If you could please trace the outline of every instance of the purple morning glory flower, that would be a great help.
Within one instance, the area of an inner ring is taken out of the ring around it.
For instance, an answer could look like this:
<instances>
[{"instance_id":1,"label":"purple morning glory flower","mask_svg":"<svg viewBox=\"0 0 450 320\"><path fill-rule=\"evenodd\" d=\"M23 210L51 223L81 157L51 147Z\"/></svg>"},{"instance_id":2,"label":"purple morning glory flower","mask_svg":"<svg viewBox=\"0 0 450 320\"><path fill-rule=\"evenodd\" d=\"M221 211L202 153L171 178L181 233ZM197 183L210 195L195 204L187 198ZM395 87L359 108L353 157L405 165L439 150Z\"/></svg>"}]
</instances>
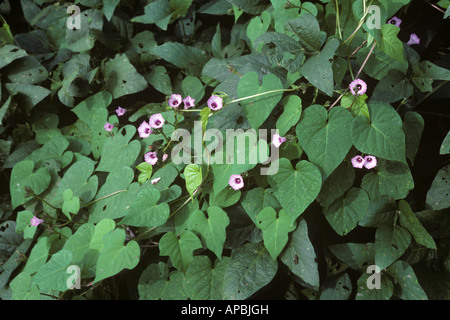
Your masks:
<instances>
[{"instance_id":1,"label":"purple morning glory flower","mask_svg":"<svg viewBox=\"0 0 450 320\"><path fill-rule=\"evenodd\" d=\"M371 155L368 155L364 157L364 167L367 169L371 169L377 166L377 161L376 157L375 157Z\"/></svg>"},{"instance_id":2,"label":"purple morning glory flower","mask_svg":"<svg viewBox=\"0 0 450 320\"><path fill-rule=\"evenodd\" d=\"M144 121L139 127L138 130L139 134L141 138L147 138L152 132L150 124Z\"/></svg>"},{"instance_id":3,"label":"purple morning glory flower","mask_svg":"<svg viewBox=\"0 0 450 320\"><path fill-rule=\"evenodd\" d=\"M153 165L155 165L156 164L158 160L156 152L149 152L144 155L144 157L145 161L150 164Z\"/></svg>"},{"instance_id":4,"label":"purple morning glory flower","mask_svg":"<svg viewBox=\"0 0 450 320\"><path fill-rule=\"evenodd\" d=\"M107 122L106 122L104 126L104 129L109 132L113 130L112 129L114 128L114 125Z\"/></svg>"},{"instance_id":5,"label":"purple morning glory flower","mask_svg":"<svg viewBox=\"0 0 450 320\"><path fill-rule=\"evenodd\" d=\"M165 121L163 117L160 113L156 114L155 114L150 117L149 122L151 128L158 129L162 127L164 125Z\"/></svg>"},{"instance_id":6,"label":"purple morning glory flower","mask_svg":"<svg viewBox=\"0 0 450 320\"><path fill-rule=\"evenodd\" d=\"M31 220L31 226L37 226L45 221L41 219L40 219L35 216L33 216L33 218Z\"/></svg>"},{"instance_id":7,"label":"purple morning glory flower","mask_svg":"<svg viewBox=\"0 0 450 320\"><path fill-rule=\"evenodd\" d=\"M414 33L410 35L410 39L407 43L407 45L411 46L412 45L416 44L420 44L420 38Z\"/></svg>"},{"instance_id":8,"label":"purple morning glory flower","mask_svg":"<svg viewBox=\"0 0 450 320\"><path fill-rule=\"evenodd\" d=\"M367 90L367 85L363 80L359 79L356 79L352 81L349 86L350 90L353 95L363 95Z\"/></svg>"},{"instance_id":9,"label":"purple morning glory flower","mask_svg":"<svg viewBox=\"0 0 450 320\"><path fill-rule=\"evenodd\" d=\"M172 94L168 101L169 106L173 108L178 108L182 102L182 96L178 94Z\"/></svg>"},{"instance_id":10,"label":"purple morning glory flower","mask_svg":"<svg viewBox=\"0 0 450 320\"><path fill-rule=\"evenodd\" d=\"M283 137L282 137L278 134L274 134L272 138L272 144L277 148L279 148L281 144L285 142L286 140L287 142L287 138Z\"/></svg>"},{"instance_id":11,"label":"purple morning glory flower","mask_svg":"<svg viewBox=\"0 0 450 320\"><path fill-rule=\"evenodd\" d=\"M229 184L234 190L238 190L240 189L244 186L244 182L242 176L240 175L231 175L229 180Z\"/></svg>"},{"instance_id":12,"label":"purple morning glory flower","mask_svg":"<svg viewBox=\"0 0 450 320\"><path fill-rule=\"evenodd\" d=\"M365 161L363 157L359 155L357 155L351 159L352 166L355 168L363 168Z\"/></svg>"},{"instance_id":13,"label":"purple morning glory flower","mask_svg":"<svg viewBox=\"0 0 450 320\"><path fill-rule=\"evenodd\" d=\"M188 109L192 107L194 107L194 105L195 99L194 99L189 96L184 99L183 100L184 105L184 109Z\"/></svg>"},{"instance_id":14,"label":"purple morning glory flower","mask_svg":"<svg viewBox=\"0 0 450 320\"><path fill-rule=\"evenodd\" d=\"M403 21L399 18L395 16L391 18L388 22L388 24L392 24L398 27L400 27L400 25L402 22Z\"/></svg>"},{"instance_id":15,"label":"purple morning glory flower","mask_svg":"<svg viewBox=\"0 0 450 320\"><path fill-rule=\"evenodd\" d=\"M220 110L223 106L223 101L221 97L214 95L212 95L207 102L208 107L213 111L215 111Z\"/></svg>"},{"instance_id":16,"label":"purple morning glory flower","mask_svg":"<svg viewBox=\"0 0 450 320\"><path fill-rule=\"evenodd\" d=\"M125 114L127 110L123 108L122 108L119 106L116 110L117 117L118 115L119 117Z\"/></svg>"}]
</instances>

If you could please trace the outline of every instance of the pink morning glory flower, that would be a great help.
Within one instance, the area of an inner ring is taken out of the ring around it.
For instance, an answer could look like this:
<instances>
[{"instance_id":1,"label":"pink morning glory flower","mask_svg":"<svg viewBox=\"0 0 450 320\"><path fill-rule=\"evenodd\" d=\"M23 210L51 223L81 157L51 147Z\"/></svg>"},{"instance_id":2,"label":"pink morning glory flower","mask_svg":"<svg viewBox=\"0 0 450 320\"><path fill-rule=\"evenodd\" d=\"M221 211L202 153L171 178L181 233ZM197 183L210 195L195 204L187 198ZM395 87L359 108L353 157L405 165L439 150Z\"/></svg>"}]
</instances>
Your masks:
<instances>
[{"instance_id":1,"label":"pink morning glory flower","mask_svg":"<svg viewBox=\"0 0 450 320\"><path fill-rule=\"evenodd\" d=\"M119 117L125 114L127 110L123 108L122 108L119 106L116 110L117 117L118 115Z\"/></svg>"},{"instance_id":2,"label":"pink morning glory flower","mask_svg":"<svg viewBox=\"0 0 450 320\"><path fill-rule=\"evenodd\" d=\"M165 162L167 160L168 156L168 154L164 154L162 158L162 161Z\"/></svg>"},{"instance_id":3,"label":"pink morning glory flower","mask_svg":"<svg viewBox=\"0 0 450 320\"><path fill-rule=\"evenodd\" d=\"M114 125L107 122L106 122L104 126L104 129L109 132L113 130L112 129L114 128Z\"/></svg>"},{"instance_id":4,"label":"pink morning glory flower","mask_svg":"<svg viewBox=\"0 0 450 320\"><path fill-rule=\"evenodd\" d=\"M151 179L151 184L155 184L161 180L161 177L157 177L159 178L156 178L152 180Z\"/></svg>"},{"instance_id":5,"label":"pink morning glory flower","mask_svg":"<svg viewBox=\"0 0 450 320\"><path fill-rule=\"evenodd\" d=\"M411 46L412 45L416 44L420 44L420 38L414 33L410 35L410 39L407 43L407 45Z\"/></svg>"},{"instance_id":6,"label":"pink morning glory flower","mask_svg":"<svg viewBox=\"0 0 450 320\"><path fill-rule=\"evenodd\" d=\"M351 159L352 166L355 168L363 168L365 161L363 157L359 155L357 155Z\"/></svg>"},{"instance_id":7,"label":"pink morning glory flower","mask_svg":"<svg viewBox=\"0 0 450 320\"><path fill-rule=\"evenodd\" d=\"M150 124L144 121L139 127L138 130L139 134L141 138L147 138L152 132Z\"/></svg>"},{"instance_id":8,"label":"pink morning glory flower","mask_svg":"<svg viewBox=\"0 0 450 320\"><path fill-rule=\"evenodd\" d=\"M35 216L33 216L33 218L31 220L31 226L37 226L45 221L41 219L40 219Z\"/></svg>"},{"instance_id":9,"label":"pink morning glory flower","mask_svg":"<svg viewBox=\"0 0 450 320\"><path fill-rule=\"evenodd\" d=\"M395 16L391 18L388 22L388 24L392 24L398 27L400 27L400 25L402 21L401 19Z\"/></svg>"},{"instance_id":10,"label":"pink morning glory flower","mask_svg":"<svg viewBox=\"0 0 450 320\"><path fill-rule=\"evenodd\" d=\"M178 94L172 94L168 101L169 106L173 108L178 108L182 102L182 96Z\"/></svg>"},{"instance_id":11,"label":"pink morning glory flower","mask_svg":"<svg viewBox=\"0 0 450 320\"><path fill-rule=\"evenodd\" d=\"M213 111L215 111L220 110L223 106L223 101L221 97L214 95L212 95L207 102L208 107Z\"/></svg>"},{"instance_id":12,"label":"pink morning glory flower","mask_svg":"<svg viewBox=\"0 0 450 320\"><path fill-rule=\"evenodd\" d=\"M244 186L244 182L242 176L240 175L231 175L229 180L229 184L234 190L238 190L240 189Z\"/></svg>"},{"instance_id":13,"label":"pink morning glory flower","mask_svg":"<svg viewBox=\"0 0 450 320\"><path fill-rule=\"evenodd\" d=\"M157 154L156 152L149 152L144 155L144 157L146 162L152 165L155 165L157 162L158 161Z\"/></svg>"},{"instance_id":14,"label":"pink morning glory flower","mask_svg":"<svg viewBox=\"0 0 450 320\"><path fill-rule=\"evenodd\" d=\"M194 107L194 105L195 99L194 99L189 96L184 99L183 100L184 105L184 109L188 109L192 107Z\"/></svg>"},{"instance_id":15,"label":"pink morning glory flower","mask_svg":"<svg viewBox=\"0 0 450 320\"><path fill-rule=\"evenodd\" d=\"M371 169L377 166L377 161L376 157L375 157L371 155L368 155L364 157L364 167L367 169Z\"/></svg>"},{"instance_id":16,"label":"pink morning glory flower","mask_svg":"<svg viewBox=\"0 0 450 320\"><path fill-rule=\"evenodd\" d=\"M151 128L158 129L162 127L164 125L165 121L163 117L160 113L156 114L155 114L150 117L149 122Z\"/></svg>"},{"instance_id":17,"label":"pink morning glory flower","mask_svg":"<svg viewBox=\"0 0 450 320\"><path fill-rule=\"evenodd\" d=\"M285 142L286 140L287 142L287 138L283 137L282 137L278 134L274 134L272 138L272 144L277 148L279 148L281 144Z\"/></svg>"},{"instance_id":18,"label":"pink morning glory flower","mask_svg":"<svg viewBox=\"0 0 450 320\"><path fill-rule=\"evenodd\" d=\"M356 79L352 81L349 86L350 90L353 95L363 95L367 90L367 85L363 80L359 79Z\"/></svg>"}]
</instances>

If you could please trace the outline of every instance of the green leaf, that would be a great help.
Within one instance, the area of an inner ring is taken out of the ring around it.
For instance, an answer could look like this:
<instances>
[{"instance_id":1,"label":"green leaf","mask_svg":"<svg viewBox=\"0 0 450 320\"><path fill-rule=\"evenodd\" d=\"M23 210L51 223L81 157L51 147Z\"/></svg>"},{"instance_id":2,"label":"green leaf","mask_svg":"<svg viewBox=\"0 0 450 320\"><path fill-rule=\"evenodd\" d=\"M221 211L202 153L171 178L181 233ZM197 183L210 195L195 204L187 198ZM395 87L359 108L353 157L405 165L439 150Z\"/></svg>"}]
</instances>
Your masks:
<instances>
[{"instance_id":1,"label":"green leaf","mask_svg":"<svg viewBox=\"0 0 450 320\"><path fill-rule=\"evenodd\" d=\"M450 206L449 188L448 186L450 178L450 165L446 165L439 170L434 179L429 190L428 191L426 197L426 204L434 210L438 210L446 208Z\"/></svg>"},{"instance_id":2,"label":"green leaf","mask_svg":"<svg viewBox=\"0 0 450 320\"><path fill-rule=\"evenodd\" d=\"M270 25L271 21L271 17L269 12L265 11L259 16L257 16L250 20L250 21L246 29L246 32L247 36L254 48L257 48L257 45L255 44L255 40L260 36L266 33Z\"/></svg>"},{"instance_id":3,"label":"green leaf","mask_svg":"<svg viewBox=\"0 0 450 320\"><path fill-rule=\"evenodd\" d=\"M305 160L302 160L297 163L295 169L292 166L289 160L285 158L281 158L279 161L279 169L277 174L268 177L269 183L274 191L274 194L293 221L297 219L311 203L315 200L321 189L322 179L319 169L313 164Z\"/></svg>"},{"instance_id":4,"label":"green leaf","mask_svg":"<svg viewBox=\"0 0 450 320\"><path fill-rule=\"evenodd\" d=\"M130 206L129 211L125 216L121 222L123 224L140 227L152 227L159 226L165 223L169 217L170 211L168 203L162 203L158 204L161 194L158 189L151 187L145 187L143 186Z\"/></svg>"},{"instance_id":5,"label":"green leaf","mask_svg":"<svg viewBox=\"0 0 450 320\"><path fill-rule=\"evenodd\" d=\"M154 68L152 68L151 72L145 75L147 82L160 92L166 95L170 95L173 91L170 77L169 76L167 70L164 66L154 66Z\"/></svg>"},{"instance_id":6,"label":"green leaf","mask_svg":"<svg viewBox=\"0 0 450 320\"><path fill-rule=\"evenodd\" d=\"M330 38L326 43L323 48L321 52L307 59L302 66L300 70L303 76L312 84L317 88L322 91L327 95L331 97L333 93L334 86L332 64L329 60L333 59L335 53L338 48L340 43L337 38Z\"/></svg>"},{"instance_id":7,"label":"green leaf","mask_svg":"<svg viewBox=\"0 0 450 320\"><path fill-rule=\"evenodd\" d=\"M355 96L351 94L347 93L342 97L341 102L341 106L345 108L350 110L350 111L353 115L355 117L359 115L363 115L370 119L370 115L369 112L368 107L365 101L368 97L364 94Z\"/></svg>"},{"instance_id":8,"label":"green leaf","mask_svg":"<svg viewBox=\"0 0 450 320\"><path fill-rule=\"evenodd\" d=\"M94 284L104 279L115 275L124 269L133 269L138 263L140 259L140 249L139 244L135 241L130 241L124 246L126 235L125 231L121 229L116 229L104 236L104 244L99 255L96 268L96 276L94 280Z\"/></svg>"},{"instance_id":9,"label":"green leaf","mask_svg":"<svg viewBox=\"0 0 450 320\"><path fill-rule=\"evenodd\" d=\"M47 168L40 168L33 172L34 167L34 163L28 160L24 160L16 164L12 170L11 174L10 183L10 190L12 206L12 210L16 208L32 198L26 196L26 191L25 193L24 187L29 187L38 195L45 191L49 185L51 180L50 174Z\"/></svg>"},{"instance_id":10,"label":"green leaf","mask_svg":"<svg viewBox=\"0 0 450 320\"><path fill-rule=\"evenodd\" d=\"M80 29L70 29L64 26L65 28L65 40L67 43L69 49L74 52L85 52L90 50L94 47L96 38L93 34L94 30L101 31L103 28L103 14L100 10L94 9L90 9L86 10L83 10L82 15Z\"/></svg>"},{"instance_id":11,"label":"green leaf","mask_svg":"<svg viewBox=\"0 0 450 320\"><path fill-rule=\"evenodd\" d=\"M138 73L134 66L129 61L125 54L120 55L118 54L113 58L105 63L104 73L105 79L105 88L112 93L114 99L127 95L136 93L145 90L147 87L147 83L144 77Z\"/></svg>"},{"instance_id":12,"label":"green leaf","mask_svg":"<svg viewBox=\"0 0 450 320\"><path fill-rule=\"evenodd\" d=\"M397 36L401 29L396 26L391 24L385 24L381 26L381 32L382 36L381 43L381 50L383 51L390 57L401 62L405 61L404 60L403 45Z\"/></svg>"},{"instance_id":13,"label":"green leaf","mask_svg":"<svg viewBox=\"0 0 450 320\"><path fill-rule=\"evenodd\" d=\"M309 160L320 168L325 176L329 176L344 159L352 146L350 135L351 124L353 120L351 113L341 107L335 107L328 113L325 107L318 105L313 105L306 109L296 129L297 136L302 147L308 156Z\"/></svg>"},{"instance_id":14,"label":"green leaf","mask_svg":"<svg viewBox=\"0 0 450 320\"><path fill-rule=\"evenodd\" d=\"M144 15L133 18L131 21L134 22L146 24L155 24L163 30L166 30L174 12L171 7L168 0L157 0L147 4L144 8Z\"/></svg>"},{"instance_id":15,"label":"green leaf","mask_svg":"<svg viewBox=\"0 0 450 320\"><path fill-rule=\"evenodd\" d=\"M152 174L153 170L153 166L150 164L146 162L143 162L136 166L136 168L141 172L140 175L138 177L138 181L141 185L142 184L148 180L149 180Z\"/></svg>"},{"instance_id":16,"label":"green leaf","mask_svg":"<svg viewBox=\"0 0 450 320\"><path fill-rule=\"evenodd\" d=\"M106 140L102 149L100 162L96 170L99 171L110 172L114 170L117 170L123 166L132 166L141 151L141 144L136 140L131 141L137 130L133 125L127 125L122 128L111 138Z\"/></svg>"},{"instance_id":17,"label":"green leaf","mask_svg":"<svg viewBox=\"0 0 450 320\"><path fill-rule=\"evenodd\" d=\"M402 199L398 202L398 207L400 211L399 219L400 225L408 230L414 238L417 243L431 249L437 249L435 241L433 239L426 229L424 228L418 219L415 215L410 206L406 201Z\"/></svg>"},{"instance_id":18,"label":"green leaf","mask_svg":"<svg viewBox=\"0 0 450 320\"><path fill-rule=\"evenodd\" d=\"M192 231L186 230L181 233L178 237L172 232L168 232L164 234L161 238L159 242L160 256L169 256L172 263L175 268L184 273L193 260L193 251L202 247L200 240Z\"/></svg>"},{"instance_id":19,"label":"green leaf","mask_svg":"<svg viewBox=\"0 0 450 320\"><path fill-rule=\"evenodd\" d=\"M396 111L388 104L380 102L369 103L370 120L364 116L357 116L352 123L351 134L354 146L361 152L385 159L406 163L405 154L406 150L405 143L405 136L402 125L402 120Z\"/></svg>"},{"instance_id":20,"label":"green leaf","mask_svg":"<svg viewBox=\"0 0 450 320\"><path fill-rule=\"evenodd\" d=\"M203 177L201 167L195 164L190 164L185 167L184 171L184 175L186 183L186 188L192 199L194 191L201 185Z\"/></svg>"},{"instance_id":21,"label":"green leaf","mask_svg":"<svg viewBox=\"0 0 450 320\"><path fill-rule=\"evenodd\" d=\"M80 208L80 198L73 195L72 189L68 189L63 192L63 197L64 201L62 206L62 210L65 215L71 220L70 213L75 214L77 214Z\"/></svg>"},{"instance_id":22,"label":"green leaf","mask_svg":"<svg viewBox=\"0 0 450 320\"><path fill-rule=\"evenodd\" d=\"M186 293L191 300L224 300L223 289L222 289L226 280L225 275L230 259L229 257L223 257L223 261L216 260L215 266L211 266L211 262L208 256L200 255L202 256L195 256L193 261L187 269L185 276L184 288Z\"/></svg>"},{"instance_id":23,"label":"green leaf","mask_svg":"<svg viewBox=\"0 0 450 320\"><path fill-rule=\"evenodd\" d=\"M414 187L414 181L408 166L405 163L388 161L379 158L376 169L375 170L365 175L362 181L361 186L369 195L372 200L383 195L387 195L392 197L397 200L400 199L405 198Z\"/></svg>"},{"instance_id":24,"label":"green leaf","mask_svg":"<svg viewBox=\"0 0 450 320\"><path fill-rule=\"evenodd\" d=\"M390 279L384 274L380 272L380 289L374 288L376 289L369 289L367 285L367 281L371 274L369 273L363 273L359 278L357 282L357 291L356 295L355 300L390 300L394 292L394 285Z\"/></svg>"},{"instance_id":25,"label":"green leaf","mask_svg":"<svg viewBox=\"0 0 450 320\"><path fill-rule=\"evenodd\" d=\"M95 226L91 223L85 223L79 227L76 231L65 243L63 249L71 251L73 255L72 264L78 265L82 270L82 264L84 264L83 259L87 253L91 250L91 241L95 231Z\"/></svg>"},{"instance_id":26,"label":"green leaf","mask_svg":"<svg viewBox=\"0 0 450 320\"><path fill-rule=\"evenodd\" d=\"M250 190L245 193L241 201L242 206L248 215L256 226L257 222L256 217L264 208L271 207L277 210L281 209L281 206L277 199L274 195L272 189L268 188L263 188L259 187Z\"/></svg>"},{"instance_id":27,"label":"green leaf","mask_svg":"<svg viewBox=\"0 0 450 320\"><path fill-rule=\"evenodd\" d=\"M388 271L398 282L398 286L400 290L400 294L399 297L404 300L429 300L426 294L419 283L417 278L412 268L407 262L403 261L397 261L389 267Z\"/></svg>"},{"instance_id":28,"label":"green leaf","mask_svg":"<svg viewBox=\"0 0 450 320\"><path fill-rule=\"evenodd\" d=\"M26 108L31 109L35 106L45 98L52 92L44 87L21 83L6 83L5 86L9 92L11 96L17 96L21 98L21 102Z\"/></svg>"},{"instance_id":29,"label":"green leaf","mask_svg":"<svg viewBox=\"0 0 450 320\"><path fill-rule=\"evenodd\" d=\"M27 52L24 50L14 45L8 44L6 45L1 47L0 50L0 69L1 69L6 66L12 62L16 60L24 57L27 56Z\"/></svg>"},{"instance_id":30,"label":"green leaf","mask_svg":"<svg viewBox=\"0 0 450 320\"><path fill-rule=\"evenodd\" d=\"M228 216L225 211L215 205L208 207L206 216L202 211L198 210L191 213L188 222L188 228L199 233L206 244L207 248L214 252L219 259L222 260L222 252L226 237L226 228L230 222Z\"/></svg>"},{"instance_id":31,"label":"green leaf","mask_svg":"<svg viewBox=\"0 0 450 320\"><path fill-rule=\"evenodd\" d=\"M249 122L253 129L258 129L269 116L274 108L280 100L282 96L282 92L275 93L265 94L252 98L246 99L240 102L244 112ZM249 97L255 95L275 90L279 90L283 89L281 82L274 74L267 74L263 79L260 85L257 72L247 72L240 80L237 89L237 93L239 98Z\"/></svg>"},{"instance_id":32,"label":"green leaf","mask_svg":"<svg viewBox=\"0 0 450 320\"><path fill-rule=\"evenodd\" d=\"M404 118L403 127L405 134L406 142L405 140L406 150L406 156L414 166L414 159L416 155L419 148L420 143L422 134L424 129L424 120L420 114L416 112L410 111L405 114Z\"/></svg>"},{"instance_id":33,"label":"green leaf","mask_svg":"<svg viewBox=\"0 0 450 320\"><path fill-rule=\"evenodd\" d=\"M286 22L286 27L287 31L291 32L297 35L299 41L302 46L308 51L317 53L320 49L322 43L321 40L320 27L316 17L309 13L304 13L299 17L295 19Z\"/></svg>"},{"instance_id":34,"label":"green leaf","mask_svg":"<svg viewBox=\"0 0 450 320\"><path fill-rule=\"evenodd\" d=\"M40 292L38 287L32 283L31 275L23 272L19 274L11 281L10 286L12 293L12 300L40 300Z\"/></svg>"},{"instance_id":35,"label":"green leaf","mask_svg":"<svg viewBox=\"0 0 450 320\"><path fill-rule=\"evenodd\" d=\"M21 211L17 213L17 217L16 222L17 222L15 231L18 233L23 231L23 237L26 239L32 239L34 236L37 229L37 226L31 226L31 220L34 216L34 214L30 211L24 210L26 211Z\"/></svg>"},{"instance_id":36,"label":"green leaf","mask_svg":"<svg viewBox=\"0 0 450 320\"><path fill-rule=\"evenodd\" d=\"M319 286L319 275L318 264L316 261L317 257L312 244L308 236L308 229L306 221L301 218L296 229L292 234L285 251L281 255L281 261L288 267L290 271L312 287L317 289Z\"/></svg>"},{"instance_id":37,"label":"green leaf","mask_svg":"<svg viewBox=\"0 0 450 320\"><path fill-rule=\"evenodd\" d=\"M413 87L403 73L392 68L386 76L379 81L374 90L371 97L373 100L386 102L391 103L396 102L402 99L410 97L413 93Z\"/></svg>"},{"instance_id":38,"label":"green leaf","mask_svg":"<svg viewBox=\"0 0 450 320\"><path fill-rule=\"evenodd\" d=\"M370 200L369 205L366 216L361 220L360 220L358 224L365 227L378 227L385 224L394 224L394 219L396 215L397 207L397 203L392 197L388 196L381 196L377 198Z\"/></svg>"},{"instance_id":39,"label":"green leaf","mask_svg":"<svg viewBox=\"0 0 450 320\"><path fill-rule=\"evenodd\" d=\"M110 21L118 4L119 4L120 0L113 0L111 1L104 1L103 4L103 12L107 20Z\"/></svg>"},{"instance_id":40,"label":"green leaf","mask_svg":"<svg viewBox=\"0 0 450 320\"><path fill-rule=\"evenodd\" d=\"M51 245L51 241L49 237L40 237L37 242L32 249L29 255L25 266L22 272L30 275L34 273L40 269L47 261Z\"/></svg>"},{"instance_id":41,"label":"green leaf","mask_svg":"<svg viewBox=\"0 0 450 320\"><path fill-rule=\"evenodd\" d=\"M184 300L188 298L183 287L184 281L183 274L177 270L170 272L167 264L160 262L157 264L150 264L142 273L139 279L138 288L140 300Z\"/></svg>"},{"instance_id":42,"label":"green leaf","mask_svg":"<svg viewBox=\"0 0 450 320\"><path fill-rule=\"evenodd\" d=\"M69 275L66 270L72 260L73 256L71 252L67 250L62 250L52 255L51 259L37 271L37 272L33 277L33 283L37 285L41 291L50 290L64 291L68 289L67 284L67 279Z\"/></svg>"},{"instance_id":43,"label":"green leaf","mask_svg":"<svg viewBox=\"0 0 450 320\"><path fill-rule=\"evenodd\" d=\"M227 0L228 2L247 13L253 15L257 15L262 13L269 5L266 1L262 0Z\"/></svg>"},{"instance_id":44,"label":"green leaf","mask_svg":"<svg viewBox=\"0 0 450 320\"><path fill-rule=\"evenodd\" d=\"M342 274L335 275L327 278L321 289L320 300L347 300L351 294L352 288L353 287L348 273L340 273Z\"/></svg>"},{"instance_id":45,"label":"green leaf","mask_svg":"<svg viewBox=\"0 0 450 320\"><path fill-rule=\"evenodd\" d=\"M369 198L363 190L356 188L352 188L342 197L333 202L330 206L324 209L324 213L327 220L331 226L338 234L342 236L347 234L356 227L358 223L365 215L369 205Z\"/></svg>"},{"instance_id":46,"label":"green leaf","mask_svg":"<svg viewBox=\"0 0 450 320\"><path fill-rule=\"evenodd\" d=\"M373 243L353 243L349 242L347 243L337 244L331 245L328 247L334 256L335 256L341 261L353 269L358 270L366 270L366 266L374 261L374 255L375 253Z\"/></svg>"},{"instance_id":47,"label":"green leaf","mask_svg":"<svg viewBox=\"0 0 450 320\"><path fill-rule=\"evenodd\" d=\"M273 260L263 244L261 242L257 243L247 243L233 250L231 254L231 260L228 265L225 275L225 279L223 289L224 299L231 300L243 300L250 297L259 290L271 282L277 272L278 266L277 262Z\"/></svg>"},{"instance_id":48,"label":"green leaf","mask_svg":"<svg viewBox=\"0 0 450 320\"><path fill-rule=\"evenodd\" d=\"M290 216L282 209L278 214L273 208L267 207L260 212L256 218L258 228L262 229L263 235L264 245L269 252L274 262L278 256L281 252L285 246L288 240L288 233L294 230L296 226L295 222L292 221Z\"/></svg>"},{"instance_id":49,"label":"green leaf","mask_svg":"<svg viewBox=\"0 0 450 320\"><path fill-rule=\"evenodd\" d=\"M213 190L210 194L209 203L210 206L215 206L223 208L232 206L233 205L238 202L241 196L241 193L238 189L237 191L230 188L229 190L228 188L221 191L216 195L214 191Z\"/></svg>"},{"instance_id":50,"label":"green leaf","mask_svg":"<svg viewBox=\"0 0 450 320\"><path fill-rule=\"evenodd\" d=\"M387 225L383 225L378 227L375 235L375 264L382 270L389 266L396 260L405 253L406 250L409 246L411 241L411 237L408 231L402 227L396 226Z\"/></svg>"},{"instance_id":51,"label":"green leaf","mask_svg":"<svg viewBox=\"0 0 450 320\"><path fill-rule=\"evenodd\" d=\"M325 208L329 206L333 202L337 199L344 195L353 185L355 178L355 171L351 165L347 162L343 162L342 164L337 167L329 177L324 181L320 192L317 198L318 203Z\"/></svg>"},{"instance_id":52,"label":"green leaf","mask_svg":"<svg viewBox=\"0 0 450 320\"><path fill-rule=\"evenodd\" d=\"M450 81L449 70L438 66L434 64L427 60L423 60L418 65L414 66L412 75L411 80L416 87L422 92L431 92L433 89L432 85L434 80Z\"/></svg>"},{"instance_id":53,"label":"green leaf","mask_svg":"<svg viewBox=\"0 0 450 320\"><path fill-rule=\"evenodd\" d=\"M295 95L288 95L282 99L281 103L284 107L283 112L278 119L276 123L276 127L279 131L279 135L283 136L289 131L291 127L295 126L300 119L302 112L302 101L300 97Z\"/></svg>"}]
</instances>

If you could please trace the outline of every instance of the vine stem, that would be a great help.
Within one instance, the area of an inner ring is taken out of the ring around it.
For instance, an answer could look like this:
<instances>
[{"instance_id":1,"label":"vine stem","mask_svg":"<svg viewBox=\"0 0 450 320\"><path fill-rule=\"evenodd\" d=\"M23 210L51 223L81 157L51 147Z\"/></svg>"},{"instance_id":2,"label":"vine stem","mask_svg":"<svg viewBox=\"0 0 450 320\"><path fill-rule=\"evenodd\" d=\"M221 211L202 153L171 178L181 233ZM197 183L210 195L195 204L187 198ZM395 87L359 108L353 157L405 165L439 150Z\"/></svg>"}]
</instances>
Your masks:
<instances>
[{"instance_id":1,"label":"vine stem","mask_svg":"<svg viewBox=\"0 0 450 320\"><path fill-rule=\"evenodd\" d=\"M94 203L107 198L119 193L125 192L128 190L120 190L116 191L112 193L99 198L92 201L87 204L86 204L85 208L86 207Z\"/></svg>"},{"instance_id":2,"label":"vine stem","mask_svg":"<svg viewBox=\"0 0 450 320\"><path fill-rule=\"evenodd\" d=\"M430 92L425 95L416 105L416 107L422 103L424 101L431 95L444 85L450 80L446 80L444 81L437 86Z\"/></svg>"},{"instance_id":3,"label":"vine stem","mask_svg":"<svg viewBox=\"0 0 450 320\"><path fill-rule=\"evenodd\" d=\"M275 93L280 92L288 92L298 90L298 87L293 87L295 88L287 89L281 89L273 90L249 96L233 100L227 103L227 105L230 104L253 98L267 94Z\"/></svg>"}]
</instances>

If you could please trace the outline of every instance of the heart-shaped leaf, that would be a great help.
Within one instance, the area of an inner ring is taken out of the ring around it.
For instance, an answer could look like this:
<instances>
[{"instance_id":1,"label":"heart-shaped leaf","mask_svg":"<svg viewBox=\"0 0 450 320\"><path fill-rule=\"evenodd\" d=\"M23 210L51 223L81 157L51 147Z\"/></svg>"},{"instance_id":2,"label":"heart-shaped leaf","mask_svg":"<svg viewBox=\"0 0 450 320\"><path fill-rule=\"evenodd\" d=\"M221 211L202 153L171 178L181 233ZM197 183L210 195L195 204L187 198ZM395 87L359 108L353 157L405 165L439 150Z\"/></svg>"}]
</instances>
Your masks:
<instances>
[{"instance_id":1,"label":"heart-shaped leaf","mask_svg":"<svg viewBox=\"0 0 450 320\"><path fill-rule=\"evenodd\" d=\"M394 226L385 225L378 227L375 236L375 263L381 270L389 266L398 258L404 253L409 246L411 241L411 236L409 232L405 229L398 226Z\"/></svg>"},{"instance_id":2,"label":"heart-shaped leaf","mask_svg":"<svg viewBox=\"0 0 450 320\"><path fill-rule=\"evenodd\" d=\"M200 240L192 231L186 230L177 237L174 232L168 232L162 236L159 242L160 256L169 256L171 261L175 268L184 273L193 260L193 251L202 247Z\"/></svg>"}]
</instances>

